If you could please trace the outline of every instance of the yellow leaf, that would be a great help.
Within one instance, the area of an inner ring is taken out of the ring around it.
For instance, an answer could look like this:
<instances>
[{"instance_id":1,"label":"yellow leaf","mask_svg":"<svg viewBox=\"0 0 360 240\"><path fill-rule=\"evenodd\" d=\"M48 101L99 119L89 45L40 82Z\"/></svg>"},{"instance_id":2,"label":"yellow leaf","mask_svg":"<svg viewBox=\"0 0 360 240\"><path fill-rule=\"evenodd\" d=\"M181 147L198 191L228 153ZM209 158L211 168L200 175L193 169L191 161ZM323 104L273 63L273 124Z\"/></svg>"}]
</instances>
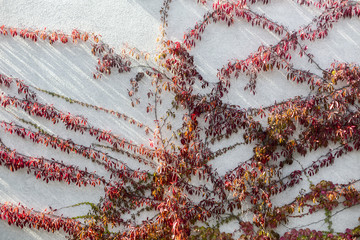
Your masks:
<instances>
[{"instance_id":1,"label":"yellow leaf","mask_svg":"<svg viewBox=\"0 0 360 240\"><path fill-rule=\"evenodd\" d=\"M248 176L249 178L248 173L247 171L245 174L246 175L244 175L246 180L248 180Z\"/></svg>"}]
</instances>

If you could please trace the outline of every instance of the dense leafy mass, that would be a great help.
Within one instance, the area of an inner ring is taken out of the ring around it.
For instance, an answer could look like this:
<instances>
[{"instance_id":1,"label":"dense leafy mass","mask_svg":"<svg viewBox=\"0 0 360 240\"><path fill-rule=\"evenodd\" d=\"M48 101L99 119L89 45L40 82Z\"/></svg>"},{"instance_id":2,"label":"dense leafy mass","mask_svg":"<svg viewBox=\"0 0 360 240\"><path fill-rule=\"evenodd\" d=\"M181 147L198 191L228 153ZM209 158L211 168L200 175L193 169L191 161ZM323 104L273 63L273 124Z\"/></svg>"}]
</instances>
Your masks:
<instances>
[{"instance_id":1,"label":"dense leafy mass","mask_svg":"<svg viewBox=\"0 0 360 240\"><path fill-rule=\"evenodd\" d=\"M87 135L100 143L88 146L46 132L42 127L18 117L24 125L3 121L0 125L6 132L47 147L73 154L78 154L105 168L112 175L109 179L57 160L29 156L10 148L0 141L0 164L12 171L19 171L24 168L36 177L45 181L58 181L80 186L93 185L103 185L105 194L99 203L81 203L91 205L91 212L80 218L68 218L56 215L56 210L40 212L21 205L0 203L0 216L11 225L56 231L64 230L71 239L232 239L236 237L242 239L355 239L360 236L360 226L340 232L334 232L331 219L334 209L350 208L360 203L360 193L354 186L360 179L356 179L346 184L339 184L328 181L313 183L308 179L322 168L329 167L344 155L360 149L360 67L356 64L335 62L326 69L321 69L305 45L305 41L314 41L326 37L334 24L341 19L360 16L360 6L357 2L329 0L321 1L296 1L301 5L311 6L322 11L311 23L295 31L290 31L284 26L250 9L256 1L218 1L213 4L213 9L204 15L203 19L184 35L184 42L177 42L166 39L167 21L171 0L165 0L160 12L162 25L159 41L160 50L156 56L141 52L135 48L127 48L121 54L100 40L99 36L75 30L69 35L63 33L38 30L18 29L1 26L0 33L5 36L20 37L33 41L44 40L53 44L58 41L69 44L81 41L90 41L93 55L99 59L93 78L98 79L105 75L126 72L134 73L128 94L134 108L140 103L139 88L144 81L152 82L147 95L147 112L154 120L156 127L152 128L122 113L84 102L27 84L26 80L0 75L1 93L0 100L3 109L15 108L30 115L48 120L55 124L63 124L68 130ZM275 45L261 46L246 59L231 60L217 72L218 82L212 83L203 78L196 67L190 49L194 48L209 24L223 22L230 27L237 20L245 21L255 27L261 27L280 36L281 40ZM250 80L244 89L256 94L257 77L260 73L275 70L286 71L288 80L307 85L309 89L308 96L300 96L259 108L246 108L226 103L224 99L235 79L244 73ZM45 93L83 107L97 110L100 118L103 114L110 114L127 121L134 127L142 129L151 137L150 147L134 144L131 140L92 125L84 117L60 111L50 103L41 102L37 98L37 92ZM286 225L290 218L299 218L321 211L325 211L329 231L317 231L308 229L292 230L281 236L275 230L281 225ZM221 176L211 166L212 160L240 146L247 145L253 148L253 157L243 161L234 169ZM311 187L287 204L273 207L272 198L304 181L309 181ZM335 146L308 166L303 166L287 175L283 175L283 169L292 164L300 156L307 156L310 152L320 149L327 149L330 145ZM309 71L295 68L290 60L295 53L313 63L321 71L320 75ZM131 169L126 162L112 156L111 152L118 152L149 166L152 170ZM216 151L210 151L211 144L221 142L235 135L242 135L243 141ZM231 221L237 222L238 227L231 233L220 232L220 226ZM168 107L166 118L159 118L159 107ZM252 221L244 221L244 213L253 215ZM137 218L143 214L152 216L141 222ZM173 129L172 122L181 122L179 129ZM13 96L6 91L17 89L17 95ZM199 87L205 89L203 94L193 90ZM207 4L205 0L196 0L200 4ZM262 4L271 4L266 0Z\"/></svg>"}]
</instances>

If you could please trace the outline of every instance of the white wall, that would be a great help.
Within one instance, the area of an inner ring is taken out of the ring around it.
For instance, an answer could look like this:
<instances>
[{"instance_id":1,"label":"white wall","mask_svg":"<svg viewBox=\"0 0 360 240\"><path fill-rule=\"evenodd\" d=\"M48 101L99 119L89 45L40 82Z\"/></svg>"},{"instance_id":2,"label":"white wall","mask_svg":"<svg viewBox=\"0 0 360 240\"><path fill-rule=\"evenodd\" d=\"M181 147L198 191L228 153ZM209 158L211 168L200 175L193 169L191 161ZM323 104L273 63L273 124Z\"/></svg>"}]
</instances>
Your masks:
<instances>
[{"instance_id":1,"label":"white wall","mask_svg":"<svg viewBox=\"0 0 360 240\"><path fill-rule=\"evenodd\" d=\"M156 40L159 32L161 0L98 0L56 0L0 0L0 25L4 24L11 27L59 30L69 33L74 28L103 35L102 40L119 50L125 42L144 51L156 52ZM153 124L148 116L141 111L130 106L127 96L129 74L121 75L114 75L97 80L91 78L97 60L92 55L88 44L69 44L63 45L59 43L52 45L40 41L35 43L18 38L0 35L0 72L9 75L23 79L32 84L77 99L127 113L148 124ZM202 36L203 40L191 52L194 56L200 72L210 81L216 81L216 71L233 58L243 59L258 48L259 44L275 44L280 38L260 28L253 27L246 22L239 20L229 28L223 23L211 24ZM60 183L45 183L35 179L33 175L27 175L25 171L12 172L0 166L0 202L18 202L38 210L43 210L48 207L59 208L84 201L96 202L104 192L100 187L91 187L81 188ZM360 19L351 19L338 22L326 39L307 44L322 68L326 68L335 60L349 62L360 62ZM260 106L295 96L307 94L306 87L289 82L280 72L261 74L258 83L258 92L255 96L243 91L244 81L239 80L235 81L228 96L224 98L230 102L244 106ZM252 9L294 30L310 21L320 12L312 8L300 6L289 0L279 0L267 5L255 4ZM181 41L184 33L202 19L202 15L210 9L211 3L207 6L197 5L195 0L180 0L172 2L169 14L168 38ZM80 108L43 94L39 94L43 99L66 111L74 112L86 116L93 125L113 129L115 133L133 137L136 142L148 144L148 138L125 123L112 118L98 119L96 113L91 111L81 112ZM59 159L102 172L96 166L76 156L69 155L30 143L5 133L1 129L0 136L5 143L24 153ZM344 183L359 177L360 166L358 153L354 153L337 160L333 166L323 169L311 179L315 183L323 179ZM13 226L8 226L5 221L0 221L0 239L54 239L54 235L30 229L19 229ZM247 147L232 151L213 162L213 166L223 173L247 158L252 150ZM360 207L355 207L333 216L334 231L342 231L347 227L356 227ZM53 132L88 144L92 143L84 137L64 131L62 127L53 126L45 121L33 118ZM291 201L299 192L301 188L308 189L308 183L304 181L299 186L279 195L274 201L278 205ZM295 227L324 218L324 212L291 222L288 227ZM85 214L88 209L83 207L62 210L64 216L74 216ZM0 120L16 121L13 116L0 108ZM300 67L315 70L313 66L301 59L294 61ZM310 164L321 151L300 160L305 165ZM323 221L308 227L321 230L327 230ZM232 225L223 228L231 233ZM56 234L58 240L64 237L60 234ZM281 228L278 232L285 232L287 228ZM237 140L232 138L228 143Z\"/></svg>"}]
</instances>

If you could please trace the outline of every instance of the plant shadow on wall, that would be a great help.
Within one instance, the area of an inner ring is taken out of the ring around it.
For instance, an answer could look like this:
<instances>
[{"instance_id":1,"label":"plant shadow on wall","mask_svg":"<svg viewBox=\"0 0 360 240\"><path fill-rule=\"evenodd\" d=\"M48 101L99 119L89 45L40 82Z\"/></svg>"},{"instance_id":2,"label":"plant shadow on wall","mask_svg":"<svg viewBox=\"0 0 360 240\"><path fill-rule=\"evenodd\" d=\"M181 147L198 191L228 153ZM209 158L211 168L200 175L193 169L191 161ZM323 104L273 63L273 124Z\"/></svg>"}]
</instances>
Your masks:
<instances>
[{"instance_id":1,"label":"plant shadow on wall","mask_svg":"<svg viewBox=\"0 0 360 240\"><path fill-rule=\"evenodd\" d=\"M313 55L307 50L306 42L326 38L333 25L341 19L360 16L360 4L349 1L326 1L322 2L300 1L296 3L321 9L322 13L309 24L291 32L285 27L251 10L254 1L215 2L212 10L184 36L184 42L174 42L166 38L166 27L171 0L165 0L161 9L161 29L158 54L154 55L129 47L118 53L106 44L96 35L75 30L69 35L58 32L18 29L2 26L0 32L4 38L19 37L34 41L48 41L52 44L90 41L92 54L99 58L92 78L106 83L106 76L120 73L129 75L127 93L130 106L143 110L152 121L149 125L132 117L130 113L123 113L29 84L26 80L1 75L0 82L3 93L0 99L4 111L26 113L37 119L44 119L55 125L62 125L76 135L90 139L91 144L86 144L58 135L53 135L41 125L15 114L16 122L1 121L1 128L7 132L37 144L79 156L90 160L109 173L103 175L52 158L34 157L5 145L6 135L2 135L0 146L1 164L13 171L25 171L44 181L58 181L80 186L101 185L106 192L98 203L84 202L71 206L86 205L92 209L87 215L71 218L60 216L58 208L42 213L28 206L0 203L1 218L11 225L57 231L64 230L70 239L304 239L356 239L360 233L360 226L340 232L334 232L332 216L340 211L360 204L360 195L355 187L360 178L341 184L323 180L314 184L309 177L341 160L343 155L360 149L359 119L359 89L360 67L355 64L336 62L324 69L318 65ZM207 26L215 22L231 27L236 19L242 19L257 28L261 27L279 36L281 40L275 45L261 46L245 60L231 60L217 72L218 82L210 83L199 73L189 52L200 39ZM258 74L275 70L285 71L289 81L308 86L308 94L273 103L259 108L247 108L226 103L224 99L235 79L244 74L248 80L245 89L256 95ZM83 116L70 113L40 99L38 95L47 95L77 106L84 111L95 111L97 119L111 115L128 123L133 129L146 135L147 142L142 144L125 135L96 126ZM221 177L211 165L212 161L244 145L250 147L253 153L249 159L239 159L239 165ZM292 229L281 235L276 231L281 226L286 226L292 218L301 218L324 211L323 221L329 226L327 230ZM281 206L274 206L272 202L275 197L301 184L303 180L308 181L311 187ZM297 54L311 62L322 74L295 68L290 58ZM325 153L309 165L304 165L297 159L319 149L326 149ZM237 138L242 140L211 152L211 144L219 145L229 138ZM296 161L302 166L284 175L285 170ZM147 166L136 168L129 166L128 158ZM235 222L231 233L221 231L222 227ZM272 4L266 1L259 1L264 4ZM197 1L200 5L206 1Z\"/></svg>"}]
</instances>

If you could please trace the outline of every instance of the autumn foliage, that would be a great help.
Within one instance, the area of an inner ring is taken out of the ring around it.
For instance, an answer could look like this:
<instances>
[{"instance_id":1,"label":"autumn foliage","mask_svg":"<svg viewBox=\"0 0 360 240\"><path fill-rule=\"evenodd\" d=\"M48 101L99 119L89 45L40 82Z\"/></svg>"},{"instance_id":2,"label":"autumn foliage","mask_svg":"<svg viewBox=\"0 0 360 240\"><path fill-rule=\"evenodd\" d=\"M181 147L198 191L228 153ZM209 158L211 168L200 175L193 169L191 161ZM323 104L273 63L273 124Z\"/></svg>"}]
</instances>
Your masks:
<instances>
[{"instance_id":1,"label":"autumn foliage","mask_svg":"<svg viewBox=\"0 0 360 240\"><path fill-rule=\"evenodd\" d=\"M64 230L70 239L327 239L355 239L360 236L360 226L340 232L334 232L331 227L331 212L338 208L349 208L360 204L360 192L355 186L360 180L356 179L344 185L327 181L311 182L309 178L349 153L360 150L360 66L355 63L335 62L322 70L305 44L326 37L338 20L360 16L360 4L352 1L295 1L300 5L306 5L323 11L309 24L293 31L250 9L253 3L272 4L267 1L215 1L212 8L192 29L185 33L183 43L166 39L167 21L172 0L165 0L160 12L162 25L159 40L159 52L154 56L134 48L126 48L120 54L102 41L99 36L75 30L70 34L40 30L18 29L1 26L0 33L6 37L20 37L34 41L45 41L72 44L82 41L91 43L93 55L99 59L92 77L99 80L104 75L128 72L133 74L128 91L132 106L136 108L140 101L148 101L146 112L154 121L156 127L152 128L132 118L130 113L126 114L84 102L30 85L26 81L0 74L1 91L0 102L3 109L17 109L37 118L64 125L67 129L88 136L99 144L86 146L47 132L40 126L17 117L24 124L2 121L0 127L9 134L61 151L79 155L94 162L108 171L112 177L107 178L58 160L30 156L10 148L0 141L0 164L12 171L25 170L42 181L57 181L84 187L88 185L104 186L105 193L99 203L91 204L91 211L80 219L75 219L58 216L56 209L40 212L21 205L0 202L0 217L11 225L55 231ZM231 60L218 70L216 83L209 82L198 71L190 51L201 39L208 26L215 23L230 27L239 20L277 34L281 39L277 44L268 46L262 45L245 59ZM245 90L256 94L259 73L282 70L289 80L308 86L310 93L258 108L247 108L226 103L224 98L240 75L247 75L248 81ZM131 138L126 138L92 125L87 119L74 113L63 112L50 103L37 100L38 91L83 107L96 110L100 116L110 114L145 133L151 140L150 146L134 144ZM213 160L240 145L246 145L254 151L252 157L240 161L237 167L221 176L210 166ZM306 228L290 230L281 236L276 232L279 226L286 225L291 218L299 218L324 210L330 231L317 231ZM272 202L275 196L297 185L303 181L309 181L311 188L281 206L274 206ZM329 150L309 165L301 167L285 175L282 171L297 160L299 156L307 157L311 152L320 149ZM293 55L298 55L315 65L322 74L295 68L291 60ZM123 159L111 156L115 151L149 166L153 170L131 169ZM210 145L218 143L237 135L243 141L212 152ZM221 232L219 227L234 220L238 227L231 233ZM152 84L145 97L140 96L139 86L146 81ZM159 118L159 107L168 108L166 118ZM142 214L152 216L140 222L137 218ZM171 124L177 121L181 123L178 129ZM205 93L199 93L195 88L203 88ZM15 89L17 94L13 95L6 92ZM208 4L203 0L197 0L198 4ZM252 215L252 221L243 217Z\"/></svg>"}]
</instances>

